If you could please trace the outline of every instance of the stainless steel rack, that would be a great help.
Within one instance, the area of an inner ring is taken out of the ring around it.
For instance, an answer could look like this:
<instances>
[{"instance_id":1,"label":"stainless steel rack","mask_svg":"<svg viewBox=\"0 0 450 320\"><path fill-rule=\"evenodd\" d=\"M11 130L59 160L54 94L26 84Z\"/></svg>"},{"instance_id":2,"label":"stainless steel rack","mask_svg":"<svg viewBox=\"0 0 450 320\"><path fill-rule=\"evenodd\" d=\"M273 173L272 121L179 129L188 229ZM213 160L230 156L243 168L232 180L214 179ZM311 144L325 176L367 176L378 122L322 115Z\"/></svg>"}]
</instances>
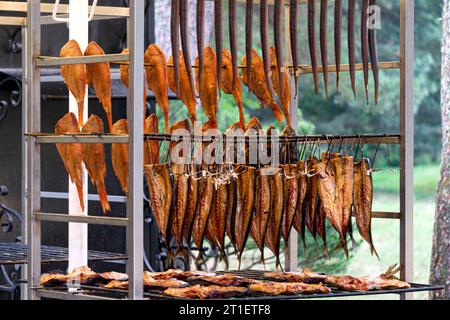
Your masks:
<instances>
[{"instance_id":1,"label":"stainless steel rack","mask_svg":"<svg viewBox=\"0 0 450 320\"><path fill-rule=\"evenodd\" d=\"M41 233L40 226L41 221L51 221L125 225L127 229L128 272L130 277L130 286L126 296L131 299L140 299L144 297L142 278L143 262L143 245L142 236L143 228L142 205L143 192L142 187L142 145L143 141L142 112L134 112L141 110L142 103L143 69L143 5L144 1L130 0L130 8L119 8L109 7L97 8L96 19L119 18L126 17L129 21L129 41L130 55L110 54L101 57L73 58L64 59L53 57L42 57L40 50L41 25L54 23L47 14L53 11L53 4L41 4L41 0L29 0L25 2L0 1L0 11L18 12L26 13L26 17L0 17L0 24L22 26L25 43L23 64L24 68L24 87L26 91L24 114L29 116L23 120L24 133L31 133L26 138L27 143L23 150L26 157L24 164L23 189L27 216L28 268L29 298L36 299L42 296L65 299L68 292L51 292L51 296L37 287L40 274ZM129 175L130 187L126 218L86 217L42 213L40 209L40 145L44 143L69 143L73 141L87 143L130 143L130 168ZM122 62L129 59L131 77L127 111L130 124L130 136L57 136L40 134L40 68L72 63L101 62ZM400 69L400 133L388 142L400 145L400 213L378 213L377 217L396 219L400 221L400 241L399 248L402 280L412 282L413 278L413 192L414 140L414 0L398 0L400 4L400 61L382 62L379 69L385 70ZM292 235L286 253L286 270L297 269L297 235ZM290 54L289 14L286 14L285 24L286 64L292 64ZM291 125L296 129L298 119L297 102L292 93L291 114ZM312 69L308 66L298 66L299 73L309 74ZM374 137L366 144L377 144L387 137ZM68 14L68 7L61 5L59 14ZM284 0L286 12L289 13L289 1ZM334 66L329 66L328 72L336 72ZM94 299L99 297L87 294L85 298ZM408 291L404 291L401 297L406 299ZM307 0L299 0L299 4L306 4ZM325 143L327 139L322 139L320 143ZM342 71L349 69L344 65Z\"/></svg>"}]
</instances>

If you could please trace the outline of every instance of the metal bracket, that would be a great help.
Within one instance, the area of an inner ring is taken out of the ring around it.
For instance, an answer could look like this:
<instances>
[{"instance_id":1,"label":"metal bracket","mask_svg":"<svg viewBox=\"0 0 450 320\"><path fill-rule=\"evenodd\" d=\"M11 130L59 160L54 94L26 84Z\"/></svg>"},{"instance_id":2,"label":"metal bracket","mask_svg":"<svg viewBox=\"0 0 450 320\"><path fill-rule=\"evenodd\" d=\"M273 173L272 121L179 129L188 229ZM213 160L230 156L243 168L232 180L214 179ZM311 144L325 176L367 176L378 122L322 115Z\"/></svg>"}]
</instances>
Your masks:
<instances>
[{"instance_id":1,"label":"metal bracket","mask_svg":"<svg viewBox=\"0 0 450 320\"><path fill-rule=\"evenodd\" d=\"M59 17L57 15L60 2L60 0L55 0L55 4L53 8L52 17L52 19L58 22L69 22L69 18L65 18ZM98 0L93 0L93 5L92 3L91 9L88 20L88 22L90 22L94 19L95 15L96 8L97 6Z\"/></svg>"}]
</instances>

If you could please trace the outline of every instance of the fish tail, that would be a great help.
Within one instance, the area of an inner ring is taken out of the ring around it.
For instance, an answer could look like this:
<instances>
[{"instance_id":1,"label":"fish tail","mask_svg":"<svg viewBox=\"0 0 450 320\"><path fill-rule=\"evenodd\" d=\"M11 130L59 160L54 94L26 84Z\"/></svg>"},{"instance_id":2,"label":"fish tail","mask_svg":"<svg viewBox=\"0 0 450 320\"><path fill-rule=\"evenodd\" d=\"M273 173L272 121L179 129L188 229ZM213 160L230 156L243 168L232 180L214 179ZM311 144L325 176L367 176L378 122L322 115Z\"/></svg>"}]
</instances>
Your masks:
<instances>
[{"instance_id":1,"label":"fish tail","mask_svg":"<svg viewBox=\"0 0 450 320\"><path fill-rule=\"evenodd\" d=\"M100 200L100 201L104 214L106 214L111 211L110 205L108 200L106 188L104 184L104 182L101 182L97 184L97 189Z\"/></svg>"},{"instance_id":2,"label":"fish tail","mask_svg":"<svg viewBox=\"0 0 450 320\"><path fill-rule=\"evenodd\" d=\"M164 118L165 122L165 132L168 133L169 133L169 115L170 114L166 113L164 115L165 120Z\"/></svg>"},{"instance_id":3,"label":"fish tail","mask_svg":"<svg viewBox=\"0 0 450 320\"><path fill-rule=\"evenodd\" d=\"M77 181L76 184L76 186L79 198L80 206L83 212L84 212L85 208L84 201L83 186L81 181Z\"/></svg>"},{"instance_id":4,"label":"fish tail","mask_svg":"<svg viewBox=\"0 0 450 320\"><path fill-rule=\"evenodd\" d=\"M283 121L283 113L282 113L278 104L279 103L274 102L273 105L273 111L276 118L280 125Z\"/></svg>"},{"instance_id":5,"label":"fish tail","mask_svg":"<svg viewBox=\"0 0 450 320\"><path fill-rule=\"evenodd\" d=\"M83 125L84 111L84 100L78 102L78 127L80 130Z\"/></svg>"}]
</instances>

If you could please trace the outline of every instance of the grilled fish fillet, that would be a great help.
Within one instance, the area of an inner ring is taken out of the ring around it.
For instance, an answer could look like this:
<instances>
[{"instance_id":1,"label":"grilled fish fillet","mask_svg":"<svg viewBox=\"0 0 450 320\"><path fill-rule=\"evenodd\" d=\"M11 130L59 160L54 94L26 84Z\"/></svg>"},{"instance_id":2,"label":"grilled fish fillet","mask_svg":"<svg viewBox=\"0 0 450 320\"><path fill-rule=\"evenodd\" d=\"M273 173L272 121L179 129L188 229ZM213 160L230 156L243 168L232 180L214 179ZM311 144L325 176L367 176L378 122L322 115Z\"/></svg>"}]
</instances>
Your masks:
<instances>
[{"instance_id":1,"label":"grilled fish fillet","mask_svg":"<svg viewBox=\"0 0 450 320\"><path fill-rule=\"evenodd\" d=\"M362 238L369 243L372 254L378 255L373 244L371 228L372 211L373 193L373 188L372 175L370 171L370 164L367 158L355 164L354 173L354 182L353 205L355 212L357 227Z\"/></svg>"},{"instance_id":2,"label":"grilled fish fillet","mask_svg":"<svg viewBox=\"0 0 450 320\"><path fill-rule=\"evenodd\" d=\"M238 107L239 113L239 120L241 128L243 129L245 125L245 118L243 110L242 85L239 77L236 82L236 86L233 86L233 72L232 57L230 51L225 48L222 51L222 55L223 65L221 69L221 89L227 94L233 94L235 102Z\"/></svg>"},{"instance_id":3,"label":"grilled fish fillet","mask_svg":"<svg viewBox=\"0 0 450 320\"><path fill-rule=\"evenodd\" d=\"M165 123L165 132L167 133L169 130L169 112L168 89L168 76L167 63L165 55L163 51L160 47L155 44L150 44L145 53L145 63L151 64L145 68L147 77L147 81L149 89L154 93L158 105L161 109L164 115Z\"/></svg>"},{"instance_id":4,"label":"grilled fish fillet","mask_svg":"<svg viewBox=\"0 0 450 320\"><path fill-rule=\"evenodd\" d=\"M217 275L214 273L194 270L192 271L184 271L176 269L169 269L169 270L161 272L147 272L146 271L145 276L155 279L161 280L174 279L185 281L189 278L195 276L212 276Z\"/></svg>"},{"instance_id":5,"label":"grilled fish fillet","mask_svg":"<svg viewBox=\"0 0 450 320\"><path fill-rule=\"evenodd\" d=\"M86 95L87 78L86 73L86 68L84 64L77 64L73 65L62 65L60 69L61 74L69 90L75 98L77 102L78 106L78 128L81 128L83 124L84 104L84 100ZM74 40L68 41L60 51L60 57L82 57L83 53L78 43Z\"/></svg>"},{"instance_id":6,"label":"grilled fish fillet","mask_svg":"<svg viewBox=\"0 0 450 320\"><path fill-rule=\"evenodd\" d=\"M83 152L83 161L85 165L92 182L96 185L100 200L103 212L106 214L111 211L107 196L106 186L104 181L107 173L106 171L105 152L103 144L83 144L82 148ZM99 117L92 115L84 125L81 132L84 134L103 134L104 130L103 122Z\"/></svg>"},{"instance_id":7,"label":"grilled fish fillet","mask_svg":"<svg viewBox=\"0 0 450 320\"><path fill-rule=\"evenodd\" d=\"M128 194L128 175L129 155L129 151L128 144L112 144L111 151L112 163L113 169L119 181L121 187L126 196ZM112 128L112 134L123 135L128 135L128 123L126 119L121 119L114 124Z\"/></svg>"},{"instance_id":8,"label":"grilled fish fillet","mask_svg":"<svg viewBox=\"0 0 450 320\"><path fill-rule=\"evenodd\" d=\"M230 298L241 295L247 292L247 289L242 287L234 287L208 286L204 286L196 285L185 288L177 289L168 289L163 292L167 295L178 298L187 299L199 299L222 298Z\"/></svg>"},{"instance_id":9,"label":"grilled fish fillet","mask_svg":"<svg viewBox=\"0 0 450 320\"><path fill-rule=\"evenodd\" d=\"M127 281L128 279L128 275L123 273L113 272L103 272L105 273L101 273L97 274L97 276L105 281Z\"/></svg>"},{"instance_id":10,"label":"grilled fish fillet","mask_svg":"<svg viewBox=\"0 0 450 320\"><path fill-rule=\"evenodd\" d=\"M327 276L315 273L309 269L304 269L306 270L302 270L295 272L272 272L264 274L264 278L271 281L288 282L301 282L311 284L318 284L324 282Z\"/></svg>"},{"instance_id":11,"label":"grilled fish fillet","mask_svg":"<svg viewBox=\"0 0 450 320\"><path fill-rule=\"evenodd\" d=\"M213 285L226 286L247 286L251 284L256 283L256 280L251 279L238 276L231 274L224 274L220 275L215 275L211 276L207 275L194 276L190 277L187 281L191 283L196 281L196 283L200 282Z\"/></svg>"},{"instance_id":12,"label":"grilled fish fillet","mask_svg":"<svg viewBox=\"0 0 450 320\"><path fill-rule=\"evenodd\" d=\"M330 289L321 284L293 283L266 282L258 282L258 283L250 285L249 290L253 292L276 296L285 295L311 294L317 293L326 294L330 293L332 291Z\"/></svg>"},{"instance_id":13,"label":"grilled fish fillet","mask_svg":"<svg viewBox=\"0 0 450 320\"><path fill-rule=\"evenodd\" d=\"M218 94L217 74L217 67L216 69L217 62L216 55L214 51L211 47L206 47L204 50L204 57L205 65L201 75L201 81L199 78L199 73L197 68L196 71L196 78L197 90L199 94L201 103L205 113L209 121L211 130L212 129L217 127ZM197 67L199 62L197 56L196 63Z\"/></svg>"},{"instance_id":14,"label":"grilled fish fillet","mask_svg":"<svg viewBox=\"0 0 450 320\"><path fill-rule=\"evenodd\" d=\"M87 83L93 86L98 98L104 109L106 113L108 121L109 130L111 131L113 126L112 119L112 112L111 89L111 79L110 64L105 62L105 63L86 64L87 78ZM105 55L105 53L101 47L95 42L90 42L84 53L85 56L100 55Z\"/></svg>"},{"instance_id":15,"label":"grilled fish fillet","mask_svg":"<svg viewBox=\"0 0 450 320\"><path fill-rule=\"evenodd\" d=\"M144 166L144 172L147 179L148 187L150 195L150 204L152 209L153 215L165 242L168 244L170 240L170 231L171 227L170 223L171 219L171 206L173 194L171 181L169 163L163 164L152 164Z\"/></svg>"},{"instance_id":16,"label":"grilled fish fillet","mask_svg":"<svg viewBox=\"0 0 450 320\"><path fill-rule=\"evenodd\" d=\"M179 92L177 92L175 81L174 68L169 66L168 71L169 88L177 94L178 98L180 98L187 109L193 126L195 125L196 117L196 97L193 96L188 77L182 51L179 51L179 68L180 72L179 87ZM172 55L169 59L168 64L173 66L174 60Z\"/></svg>"},{"instance_id":17,"label":"grilled fish fillet","mask_svg":"<svg viewBox=\"0 0 450 320\"><path fill-rule=\"evenodd\" d=\"M77 143L78 144L56 144L56 147L60 156L63 161L66 170L69 175L71 182L75 184L78 194L81 208L84 212L83 186L82 185L82 145ZM76 117L73 113L68 113L56 123L55 134L59 135L70 134L75 134L80 133Z\"/></svg>"},{"instance_id":18,"label":"grilled fish fillet","mask_svg":"<svg viewBox=\"0 0 450 320\"><path fill-rule=\"evenodd\" d=\"M265 77L264 67L263 62L255 50L253 48L252 55L252 66L251 79L247 79L247 75L246 72L242 72L241 76L244 83L254 95L255 95L262 105L270 107L279 123L281 123L283 119L283 115L278 104L274 100L271 96L266 84ZM242 65L246 65L247 58L245 56L242 60Z\"/></svg>"}]
</instances>

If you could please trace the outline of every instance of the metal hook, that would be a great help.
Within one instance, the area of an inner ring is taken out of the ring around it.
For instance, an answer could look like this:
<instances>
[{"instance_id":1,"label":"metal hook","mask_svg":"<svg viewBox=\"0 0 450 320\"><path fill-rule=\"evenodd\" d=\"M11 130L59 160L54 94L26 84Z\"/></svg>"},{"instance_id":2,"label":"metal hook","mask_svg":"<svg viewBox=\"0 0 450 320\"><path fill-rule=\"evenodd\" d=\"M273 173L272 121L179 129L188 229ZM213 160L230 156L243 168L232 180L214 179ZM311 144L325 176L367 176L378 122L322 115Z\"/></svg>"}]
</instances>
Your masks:
<instances>
[{"instance_id":1,"label":"metal hook","mask_svg":"<svg viewBox=\"0 0 450 320\"><path fill-rule=\"evenodd\" d=\"M66 18L58 17L58 15L60 0L55 0L55 3L53 7L52 18L54 21L61 22L69 22L70 18ZM92 4L90 13L88 17L88 22L90 22L94 19L98 0L93 0L93 4Z\"/></svg>"}]
</instances>

